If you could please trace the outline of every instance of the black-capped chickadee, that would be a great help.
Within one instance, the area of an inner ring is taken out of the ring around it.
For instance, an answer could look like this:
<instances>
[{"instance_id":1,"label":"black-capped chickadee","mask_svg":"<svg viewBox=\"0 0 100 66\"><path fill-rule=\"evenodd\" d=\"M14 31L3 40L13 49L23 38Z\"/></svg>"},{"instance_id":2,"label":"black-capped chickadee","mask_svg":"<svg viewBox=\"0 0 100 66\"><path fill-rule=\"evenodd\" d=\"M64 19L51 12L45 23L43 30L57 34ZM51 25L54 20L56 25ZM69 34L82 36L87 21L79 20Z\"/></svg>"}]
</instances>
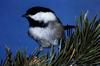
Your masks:
<instances>
[{"instance_id":1,"label":"black-capped chickadee","mask_svg":"<svg viewBox=\"0 0 100 66\"><path fill-rule=\"evenodd\" d=\"M65 38L63 37L65 36L64 33L64 28L62 24L59 20L55 13L51 10L47 8L41 7L33 7L29 9L28 9L24 15L22 16L26 17L26 18L29 22L29 28L28 33L32 38L33 39L38 43L41 49L44 47L51 47L53 45L59 45L60 40Z\"/></svg>"}]
</instances>

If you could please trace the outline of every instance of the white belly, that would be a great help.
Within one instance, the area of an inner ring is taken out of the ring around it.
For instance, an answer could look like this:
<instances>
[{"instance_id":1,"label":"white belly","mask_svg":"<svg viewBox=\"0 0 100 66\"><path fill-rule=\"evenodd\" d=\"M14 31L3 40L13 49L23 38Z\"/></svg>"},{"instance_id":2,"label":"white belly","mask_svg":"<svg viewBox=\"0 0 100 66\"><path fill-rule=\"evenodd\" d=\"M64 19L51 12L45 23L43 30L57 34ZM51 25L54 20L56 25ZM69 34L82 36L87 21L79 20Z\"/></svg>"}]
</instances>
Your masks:
<instances>
[{"instance_id":1,"label":"white belly","mask_svg":"<svg viewBox=\"0 0 100 66\"><path fill-rule=\"evenodd\" d=\"M40 39L44 38L45 39L49 39L52 34L53 36L53 31L47 28L46 29L37 27L35 28L30 27L29 30L30 35L33 37L34 37L34 39L40 38Z\"/></svg>"},{"instance_id":2,"label":"white belly","mask_svg":"<svg viewBox=\"0 0 100 66\"><path fill-rule=\"evenodd\" d=\"M58 43L58 42L57 38L54 37L55 29L45 28L40 28L38 27L34 28L30 27L29 30L30 35L35 39L38 40L36 39L41 39L39 40L43 39L49 42L54 45L57 45Z\"/></svg>"}]
</instances>

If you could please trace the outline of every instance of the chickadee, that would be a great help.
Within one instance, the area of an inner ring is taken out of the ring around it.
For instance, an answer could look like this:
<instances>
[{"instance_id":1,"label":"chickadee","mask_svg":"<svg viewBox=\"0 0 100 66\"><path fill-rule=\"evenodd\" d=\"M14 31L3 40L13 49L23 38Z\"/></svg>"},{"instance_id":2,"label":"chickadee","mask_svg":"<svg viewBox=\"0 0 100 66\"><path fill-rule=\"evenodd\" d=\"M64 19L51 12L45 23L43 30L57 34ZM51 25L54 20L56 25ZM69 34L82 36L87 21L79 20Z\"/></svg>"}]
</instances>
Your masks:
<instances>
[{"instance_id":1,"label":"chickadee","mask_svg":"<svg viewBox=\"0 0 100 66\"><path fill-rule=\"evenodd\" d=\"M51 47L53 45L59 45L60 40L63 39L64 39L64 28L62 24L59 20L58 18L53 11L47 8L41 7L33 7L29 9L28 9L24 15L23 16L28 20L29 24L29 28L28 32L29 36L31 36L33 40L34 40L39 44L40 48L41 49L45 47Z\"/></svg>"}]
</instances>

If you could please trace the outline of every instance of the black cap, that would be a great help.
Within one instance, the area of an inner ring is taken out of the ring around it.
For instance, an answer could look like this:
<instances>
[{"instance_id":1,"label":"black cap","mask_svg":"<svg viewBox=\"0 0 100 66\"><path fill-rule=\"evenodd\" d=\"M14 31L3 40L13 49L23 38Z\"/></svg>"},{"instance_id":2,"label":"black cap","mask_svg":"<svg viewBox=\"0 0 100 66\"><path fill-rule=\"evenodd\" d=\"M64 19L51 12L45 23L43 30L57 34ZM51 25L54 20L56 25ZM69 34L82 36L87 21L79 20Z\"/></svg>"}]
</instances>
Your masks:
<instances>
[{"instance_id":1,"label":"black cap","mask_svg":"<svg viewBox=\"0 0 100 66\"><path fill-rule=\"evenodd\" d=\"M54 13L52 10L44 7L36 6L38 7L33 7L27 10L25 15L22 16L25 16L29 14L33 15L39 12L53 12Z\"/></svg>"}]
</instances>

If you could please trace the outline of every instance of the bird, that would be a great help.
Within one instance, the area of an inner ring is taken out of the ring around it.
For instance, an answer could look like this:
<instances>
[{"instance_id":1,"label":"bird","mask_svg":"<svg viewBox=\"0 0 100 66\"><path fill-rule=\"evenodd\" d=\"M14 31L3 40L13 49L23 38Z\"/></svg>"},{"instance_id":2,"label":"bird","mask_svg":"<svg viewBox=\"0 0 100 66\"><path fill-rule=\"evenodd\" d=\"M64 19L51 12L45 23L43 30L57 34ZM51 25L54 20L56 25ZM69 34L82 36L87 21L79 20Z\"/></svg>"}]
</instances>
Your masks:
<instances>
[{"instance_id":1,"label":"bird","mask_svg":"<svg viewBox=\"0 0 100 66\"><path fill-rule=\"evenodd\" d=\"M50 9L45 7L35 6L36 7L32 7L27 10L23 16L24 17L27 19L29 24L28 35L34 40L38 43L40 50L42 50L44 48L48 48L52 46L55 46L60 44L60 40L63 39L64 41L65 37L64 26L63 27L62 23L56 15L54 11Z\"/></svg>"}]
</instances>

